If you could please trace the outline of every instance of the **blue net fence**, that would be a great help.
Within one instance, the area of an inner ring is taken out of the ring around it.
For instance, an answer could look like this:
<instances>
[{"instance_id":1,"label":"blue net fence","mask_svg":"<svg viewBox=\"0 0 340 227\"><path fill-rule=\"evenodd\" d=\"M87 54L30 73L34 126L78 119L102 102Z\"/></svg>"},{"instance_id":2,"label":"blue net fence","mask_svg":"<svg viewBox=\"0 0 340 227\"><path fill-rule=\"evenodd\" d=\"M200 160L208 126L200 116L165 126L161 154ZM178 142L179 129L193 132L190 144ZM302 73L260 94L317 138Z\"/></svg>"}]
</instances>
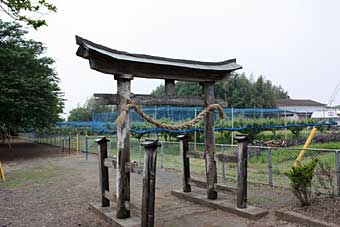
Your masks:
<instances>
[{"instance_id":1,"label":"blue net fence","mask_svg":"<svg viewBox=\"0 0 340 227\"><path fill-rule=\"evenodd\" d=\"M96 133L105 133L114 134L116 130L115 122L117 117L117 112L111 112L107 113L93 113L93 120L89 122L58 122L56 127L83 128L91 128L92 131ZM154 107L142 108L143 112L157 120L166 119L173 122L183 121L194 118L204 109L201 107L173 107L170 106L166 107ZM226 113L227 119L236 118L277 118L291 114L291 113L278 109L261 109L257 108L251 109L225 108L224 111ZM146 127L142 128L145 123L144 119L133 110L130 110L130 121L132 126L139 125L138 129L132 129L131 132L137 134L154 134L164 132L175 134L189 133L194 131L199 132L203 132L204 128L195 128L183 130L172 130ZM255 129L259 130L282 129L292 127L300 127L333 125L333 123L308 123L304 124L300 124L296 125L288 124L284 126L280 125L266 125L265 127L257 128ZM242 131L253 128L253 126L244 126L242 127L223 127L215 128L215 131ZM215 114L217 119L218 112L216 110Z\"/></svg>"}]
</instances>

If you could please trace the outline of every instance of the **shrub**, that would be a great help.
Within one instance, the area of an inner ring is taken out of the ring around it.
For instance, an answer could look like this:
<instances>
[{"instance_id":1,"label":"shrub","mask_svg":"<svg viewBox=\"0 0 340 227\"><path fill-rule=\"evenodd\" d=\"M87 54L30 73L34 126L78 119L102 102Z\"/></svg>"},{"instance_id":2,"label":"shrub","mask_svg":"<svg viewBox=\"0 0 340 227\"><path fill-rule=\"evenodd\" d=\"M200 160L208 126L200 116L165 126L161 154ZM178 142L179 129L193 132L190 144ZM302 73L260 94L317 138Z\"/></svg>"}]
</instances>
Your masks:
<instances>
[{"instance_id":1,"label":"shrub","mask_svg":"<svg viewBox=\"0 0 340 227\"><path fill-rule=\"evenodd\" d=\"M300 164L296 166L292 167L292 169L288 171L285 172L285 175L290 179L290 183L294 194L299 201L301 205L301 206L305 206L310 205L312 194L311 190L312 180L314 175L314 171L319 160L317 159L313 159L312 161L304 164Z\"/></svg>"},{"instance_id":2,"label":"shrub","mask_svg":"<svg viewBox=\"0 0 340 227\"><path fill-rule=\"evenodd\" d=\"M318 186L321 186L324 191L329 197L333 198L335 194L335 188L333 174L332 168L328 163L320 162L318 166L315 171L316 181L317 179L317 185L313 185L315 186L315 190L321 193L318 189Z\"/></svg>"}]
</instances>

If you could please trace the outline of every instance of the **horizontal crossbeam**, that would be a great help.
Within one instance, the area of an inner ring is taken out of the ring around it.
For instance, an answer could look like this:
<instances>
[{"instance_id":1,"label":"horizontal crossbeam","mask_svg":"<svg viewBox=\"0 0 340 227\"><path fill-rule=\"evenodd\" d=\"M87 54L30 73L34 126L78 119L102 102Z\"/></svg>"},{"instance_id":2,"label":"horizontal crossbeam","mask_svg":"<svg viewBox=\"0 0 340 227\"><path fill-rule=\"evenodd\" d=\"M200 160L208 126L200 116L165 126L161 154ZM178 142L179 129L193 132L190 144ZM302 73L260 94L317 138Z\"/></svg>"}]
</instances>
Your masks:
<instances>
[{"instance_id":1,"label":"horizontal crossbeam","mask_svg":"<svg viewBox=\"0 0 340 227\"><path fill-rule=\"evenodd\" d=\"M188 96L190 97L182 96L161 96L161 97L149 95L139 94L131 94L131 98L132 102L138 105L150 105L161 106L163 105L168 106L166 105L173 106L206 106L205 102L203 98L199 96ZM117 105L119 101L119 96L116 94L100 94L96 93L98 94L94 94L94 96L101 104L106 105ZM224 107L226 107L228 103L221 99L217 98L215 102L215 103L219 104Z\"/></svg>"},{"instance_id":2,"label":"horizontal crossbeam","mask_svg":"<svg viewBox=\"0 0 340 227\"><path fill-rule=\"evenodd\" d=\"M224 154L216 154L215 156L217 160L221 162L236 163L238 162L237 157L237 156L228 155ZM200 159L204 159L204 153L202 152L188 151L186 157L189 158Z\"/></svg>"}]
</instances>

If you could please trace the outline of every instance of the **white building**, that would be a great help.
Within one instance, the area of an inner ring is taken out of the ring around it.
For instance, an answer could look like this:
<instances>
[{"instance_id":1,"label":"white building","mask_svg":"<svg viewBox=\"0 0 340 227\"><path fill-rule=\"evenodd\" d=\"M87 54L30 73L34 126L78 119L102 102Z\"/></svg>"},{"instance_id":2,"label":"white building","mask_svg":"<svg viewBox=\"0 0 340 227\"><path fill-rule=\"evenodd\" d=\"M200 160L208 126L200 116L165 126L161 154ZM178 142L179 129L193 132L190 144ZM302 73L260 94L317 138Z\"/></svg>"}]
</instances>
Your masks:
<instances>
[{"instance_id":1,"label":"white building","mask_svg":"<svg viewBox=\"0 0 340 227\"><path fill-rule=\"evenodd\" d=\"M340 125L340 109L325 109L321 111L316 111L312 114L311 118L314 119L322 121L333 121Z\"/></svg>"},{"instance_id":2,"label":"white building","mask_svg":"<svg viewBox=\"0 0 340 227\"><path fill-rule=\"evenodd\" d=\"M306 99L278 99L277 101L276 99L277 107L280 109L286 111L291 114L287 114L288 118L292 120L299 120L309 118L311 118L313 112L322 111L326 109L326 105L312 100Z\"/></svg>"}]
</instances>

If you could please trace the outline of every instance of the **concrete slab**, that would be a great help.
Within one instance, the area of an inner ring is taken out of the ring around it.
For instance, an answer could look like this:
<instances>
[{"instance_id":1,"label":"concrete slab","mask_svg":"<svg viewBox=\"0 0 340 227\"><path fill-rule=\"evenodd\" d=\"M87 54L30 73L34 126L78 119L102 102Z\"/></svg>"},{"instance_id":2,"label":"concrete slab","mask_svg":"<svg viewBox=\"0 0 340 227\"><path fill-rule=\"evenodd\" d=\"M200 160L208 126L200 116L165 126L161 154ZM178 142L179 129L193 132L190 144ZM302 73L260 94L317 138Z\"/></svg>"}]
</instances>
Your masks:
<instances>
[{"instance_id":1,"label":"concrete slab","mask_svg":"<svg viewBox=\"0 0 340 227\"><path fill-rule=\"evenodd\" d=\"M197 192L193 192L185 193L181 191L171 191L171 194L181 199L199 204L208 207L221 210L246 218L254 220L257 220L267 215L268 211L265 209L252 206L248 206L248 207L244 209L240 209L236 208L236 204L230 203L231 202L223 199L212 200L206 199L206 195L199 191Z\"/></svg>"},{"instance_id":2,"label":"concrete slab","mask_svg":"<svg viewBox=\"0 0 340 227\"><path fill-rule=\"evenodd\" d=\"M301 224L306 226L315 227L336 227L337 225L320 220L310 217L300 214L296 212L284 210L277 210L276 212L275 210L275 215L279 218L286 221Z\"/></svg>"},{"instance_id":3,"label":"concrete slab","mask_svg":"<svg viewBox=\"0 0 340 227\"><path fill-rule=\"evenodd\" d=\"M101 207L101 205L99 204L90 203L89 205L91 210L92 210L114 226L115 227L136 227L140 226L141 222L141 218L137 216L135 216L125 219L118 219L116 216L116 212L115 208L111 206L109 207Z\"/></svg>"}]
</instances>

